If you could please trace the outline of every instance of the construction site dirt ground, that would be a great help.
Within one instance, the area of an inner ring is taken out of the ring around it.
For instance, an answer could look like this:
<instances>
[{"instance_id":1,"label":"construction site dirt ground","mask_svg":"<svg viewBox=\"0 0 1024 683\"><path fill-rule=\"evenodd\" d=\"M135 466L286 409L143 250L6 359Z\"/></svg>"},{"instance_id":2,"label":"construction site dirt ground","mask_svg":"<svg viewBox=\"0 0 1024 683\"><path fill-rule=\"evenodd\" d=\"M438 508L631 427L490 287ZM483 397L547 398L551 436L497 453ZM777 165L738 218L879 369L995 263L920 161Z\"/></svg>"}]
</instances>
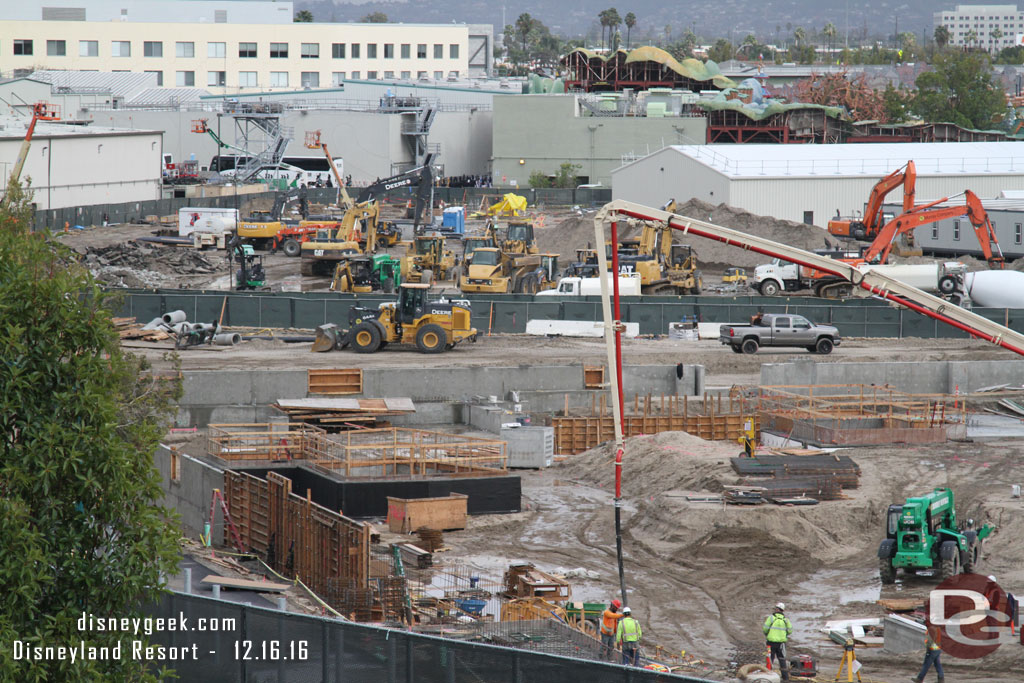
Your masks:
<instances>
[{"instance_id":1,"label":"construction site dirt ground","mask_svg":"<svg viewBox=\"0 0 1024 683\"><path fill-rule=\"evenodd\" d=\"M954 488L961 514L998 525L999 531L986 542L981 571L994 574L1006 591L1024 593L1024 556L1022 502L1011 498L1011 485L1021 481L1024 446L1020 441L845 450L862 468L860 488L845 490L846 498L809 507L741 506L687 502L686 494L714 492L738 480L727 461L740 449L733 443L704 441L684 433L664 433L627 440L624 471L624 551L629 603L644 628L644 640L676 652L683 649L708 662L692 673L714 679L731 680L724 670L740 649L748 652L764 646L760 626L776 601L784 601L795 628L789 655L808 653L818 658L819 680L833 680L843 651L819 631L829 619L880 617L886 612L873 601L882 598L924 598L939 580L922 576L901 577L895 585L882 587L878 576L877 547L883 537L887 505L942 485ZM499 576L511 561L527 560L547 571L585 569L572 579L575 600L606 601L618 595L613 516L614 455L608 444L539 472L523 472L524 512L471 518L467 531L445 534L446 559L463 561L491 576ZM948 682L1022 681L1024 647L1012 643L986 658L972 661L943 657ZM880 649L857 648L865 681L905 681L919 670L923 655L922 651L901 655L885 653Z\"/></svg>"}]
</instances>

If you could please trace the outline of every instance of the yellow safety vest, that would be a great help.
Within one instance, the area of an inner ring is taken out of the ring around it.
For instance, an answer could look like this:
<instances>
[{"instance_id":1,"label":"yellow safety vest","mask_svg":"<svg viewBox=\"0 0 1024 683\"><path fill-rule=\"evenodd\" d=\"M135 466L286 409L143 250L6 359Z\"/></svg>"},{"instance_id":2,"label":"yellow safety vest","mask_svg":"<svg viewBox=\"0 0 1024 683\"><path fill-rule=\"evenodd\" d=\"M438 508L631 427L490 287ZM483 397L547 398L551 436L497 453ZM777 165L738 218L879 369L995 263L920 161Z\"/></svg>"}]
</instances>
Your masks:
<instances>
[{"instance_id":1,"label":"yellow safety vest","mask_svg":"<svg viewBox=\"0 0 1024 683\"><path fill-rule=\"evenodd\" d=\"M616 638L616 642L636 643L642 638L642 631L640 625L634 618L628 616L620 619L617 629Z\"/></svg>"},{"instance_id":2,"label":"yellow safety vest","mask_svg":"<svg viewBox=\"0 0 1024 683\"><path fill-rule=\"evenodd\" d=\"M790 620L781 613L775 613L767 618L762 629L768 642L786 642L792 631L792 626Z\"/></svg>"}]
</instances>

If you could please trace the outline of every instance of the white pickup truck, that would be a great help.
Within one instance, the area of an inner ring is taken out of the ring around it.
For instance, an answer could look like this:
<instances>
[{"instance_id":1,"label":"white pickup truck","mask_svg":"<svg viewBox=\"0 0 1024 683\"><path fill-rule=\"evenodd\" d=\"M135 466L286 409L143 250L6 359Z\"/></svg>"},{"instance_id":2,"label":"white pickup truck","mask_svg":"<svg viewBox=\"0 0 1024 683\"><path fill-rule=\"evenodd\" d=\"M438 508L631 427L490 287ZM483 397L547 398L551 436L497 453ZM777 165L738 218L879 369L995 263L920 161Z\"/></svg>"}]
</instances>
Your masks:
<instances>
[{"instance_id":1,"label":"white pickup truck","mask_svg":"<svg viewBox=\"0 0 1024 683\"><path fill-rule=\"evenodd\" d=\"M536 296L601 296L600 278L565 277L560 279L556 288L538 292ZM619 290L620 296L641 296L641 276L636 273L624 274L619 274Z\"/></svg>"}]
</instances>

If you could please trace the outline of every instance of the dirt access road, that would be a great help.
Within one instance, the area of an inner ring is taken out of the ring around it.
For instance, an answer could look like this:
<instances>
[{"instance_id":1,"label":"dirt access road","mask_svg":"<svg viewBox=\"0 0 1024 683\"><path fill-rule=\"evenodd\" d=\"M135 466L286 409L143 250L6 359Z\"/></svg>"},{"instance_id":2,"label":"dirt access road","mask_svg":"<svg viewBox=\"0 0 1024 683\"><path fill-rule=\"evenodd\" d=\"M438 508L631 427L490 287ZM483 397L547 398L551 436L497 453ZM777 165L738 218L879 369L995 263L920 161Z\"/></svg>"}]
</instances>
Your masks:
<instances>
[{"instance_id":1,"label":"dirt access road","mask_svg":"<svg viewBox=\"0 0 1024 683\"><path fill-rule=\"evenodd\" d=\"M827 619L878 617L885 613L873 602L880 597L925 597L938 580L922 577L901 578L895 586L880 586L875 552L883 534L886 506L939 485L954 487L962 513L997 524L1000 531L986 543L982 571L994 573L1004 589L1024 594L1024 524L1020 500L1010 500L1010 486L1024 478L1020 460L1024 447L1020 442L847 450L863 470L860 488L845 491L849 498L812 507L740 506L686 502L686 494L715 492L738 479L726 461L738 451L734 444L704 441L684 433L665 433L628 440L624 478L624 542L629 603L643 625L646 640L677 652L682 649L709 662L692 673L718 680L734 680L724 672L738 650L756 650L764 644L759 627L775 602L784 601L795 628L790 654L811 653L819 660L819 680L833 679L843 651L819 631ZM613 454L608 446L572 458L546 471L523 473L524 513L470 518L469 529L444 535L450 555L497 579L510 561L527 559L548 572L581 568L596 573L597 579L572 579L574 600L606 601L618 594L612 502ZM949 681L977 683L1021 681L1024 664L1024 647L1006 644L993 655L975 662L943 657ZM865 681L904 681L917 672L924 651L900 656L859 648Z\"/></svg>"}]
</instances>

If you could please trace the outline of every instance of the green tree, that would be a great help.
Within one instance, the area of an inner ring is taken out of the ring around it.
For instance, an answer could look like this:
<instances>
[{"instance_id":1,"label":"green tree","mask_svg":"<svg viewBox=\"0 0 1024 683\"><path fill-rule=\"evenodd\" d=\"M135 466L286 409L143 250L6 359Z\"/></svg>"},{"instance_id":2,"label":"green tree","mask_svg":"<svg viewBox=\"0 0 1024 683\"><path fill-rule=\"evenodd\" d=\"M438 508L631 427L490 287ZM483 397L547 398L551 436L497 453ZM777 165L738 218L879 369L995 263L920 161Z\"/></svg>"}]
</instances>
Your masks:
<instances>
[{"instance_id":1,"label":"green tree","mask_svg":"<svg viewBox=\"0 0 1024 683\"><path fill-rule=\"evenodd\" d=\"M965 36L965 43L968 45L975 45L978 40L978 34L976 30L972 28L967 33Z\"/></svg>"},{"instance_id":2,"label":"green tree","mask_svg":"<svg viewBox=\"0 0 1024 683\"><path fill-rule=\"evenodd\" d=\"M534 20L529 13L522 13L517 19L515 23L515 34L524 53L527 51L529 37L531 32L534 28Z\"/></svg>"},{"instance_id":3,"label":"green tree","mask_svg":"<svg viewBox=\"0 0 1024 683\"><path fill-rule=\"evenodd\" d=\"M378 11L367 14L360 19L360 23L388 23L388 16L383 12Z\"/></svg>"},{"instance_id":4,"label":"green tree","mask_svg":"<svg viewBox=\"0 0 1024 683\"><path fill-rule=\"evenodd\" d=\"M627 28L626 45L627 49L629 49L631 45L631 30L637 25L637 16L632 12L628 12L624 18L624 22Z\"/></svg>"},{"instance_id":5,"label":"green tree","mask_svg":"<svg viewBox=\"0 0 1024 683\"><path fill-rule=\"evenodd\" d=\"M731 42L723 38L719 38L708 51L708 59L717 63L720 63L731 59L734 54L734 50Z\"/></svg>"},{"instance_id":6,"label":"green tree","mask_svg":"<svg viewBox=\"0 0 1024 683\"><path fill-rule=\"evenodd\" d=\"M996 117L1004 111L1006 103L1004 93L993 81L988 54L977 52L968 53L947 52L937 55L932 71L921 74L916 80L918 90L912 105L913 111L928 122L951 122L968 128L985 129L991 128Z\"/></svg>"},{"instance_id":7,"label":"green tree","mask_svg":"<svg viewBox=\"0 0 1024 683\"><path fill-rule=\"evenodd\" d=\"M601 46L603 50L605 46L605 32L609 25L609 18L610 10L606 9L601 11L600 11L598 16L601 29Z\"/></svg>"},{"instance_id":8,"label":"green tree","mask_svg":"<svg viewBox=\"0 0 1024 683\"><path fill-rule=\"evenodd\" d=\"M0 612L0 680L43 681L147 680L142 663L127 655L118 660L13 660L11 642L15 637L33 646L73 645L83 640L87 647L114 647L125 633L79 630L76 623L83 612L105 617L133 616L141 603L158 598L162 574L176 571L178 533L169 512L153 504L162 494L151 456L165 431L173 402L180 394L180 385L145 376L146 363L123 352L110 318L110 297L98 288L88 271L73 261L68 250L29 228L31 213L19 184L8 184L9 208L0 210L0 406L0 532L4 546L0 566L4 598ZM130 653L128 641L121 648Z\"/></svg>"},{"instance_id":9,"label":"green tree","mask_svg":"<svg viewBox=\"0 0 1024 683\"><path fill-rule=\"evenodd\" d=\"M1016 65L1024 64L1024 46L1013 46L1004 48L999 52L995 62L999 64Z\"/></svg>"},{"instance_id":10,"label":"green tree","mask_svg":"<svg viewBox=\"0 0 1024 683\"><path fill-rule=\"evenodd\" d=\"M552 175L539 170L532 172L529 177L528 182L531 188L575 188L578 184L577 180L579 171L583 168L581 165L567 161L560 164L558 171Z\"/></svg>"},{"instance_id":11,"label":"green tree","mask_svg":"<svg viewBox=\"0 0 1024 683\"><path fill-rule=\"evenodd\" d=\"M314 17L311 11L307 10L302 10L297 12L294 18L294 22L303 23L311 23L314 21Z\"/></svg>"},{"instance_id":12,"label":"green tree","mask_svg":"<svg viewBox=\"0 0 1024 683\"><path fill-rule=\"evenodd\" d=\"M944 25L940 25L935 28L934 33L934 40L940 49L944 48L949 44L951 37L949 29Z\"/></svg>"},{"instance_id":13,"label":"green tree","mask_svg":"<svg viewBox=\"0 0 1024 683\"><path fill-rule=\"evenodd\" d=\"M910 94L903 90L895 88L892 83L888 83L883 94L883 107L884 115L882 123L901 123L907 120L907 110L912 98Z\"/></svg>"}]
</instances>

